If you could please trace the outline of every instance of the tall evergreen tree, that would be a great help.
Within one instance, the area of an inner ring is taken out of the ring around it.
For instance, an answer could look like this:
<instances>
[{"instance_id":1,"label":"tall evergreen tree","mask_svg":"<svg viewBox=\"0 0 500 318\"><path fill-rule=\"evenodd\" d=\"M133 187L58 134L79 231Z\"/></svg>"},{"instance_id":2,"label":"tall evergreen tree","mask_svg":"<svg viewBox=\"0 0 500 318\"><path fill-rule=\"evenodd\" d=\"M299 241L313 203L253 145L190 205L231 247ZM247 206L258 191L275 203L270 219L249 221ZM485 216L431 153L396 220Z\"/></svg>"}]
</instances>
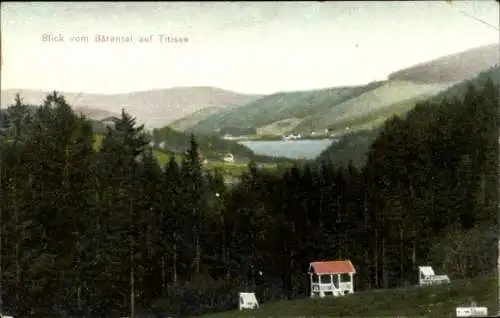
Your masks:
<instances>
[{"instance_id":1,"label":"tall evergreen tree","mask_svg":"<svg viewBox=\"0 0 500 318\"><path fill-rule=\"evenodd\" d=\"M101 176L99 183L103 192L101 196L106 199L100 204L104 211L104 224L101 230L105 233L104 237L105 261L110 268L108 279L116 282L112 290L111 295L107 297L110 301L108 306L122 303L121 312L127 306L132 317L135 313L136 281L136 272L138 268L137 251L140 243L139 224L140 213L137 211L138 205L135 201L136 195L136 178L138 174L138 158L144 151L149 142L144 130L144 126L136 126L135 119L122 110L121 118L115 119L113 127L109 127L107 135L103 139L99 161ZM123 294L123 290L128 290L128 307L126 301L127 297ZM126 246L121 242L127 242Z\"/></svg>"},{"instance_id":2,"label":"tall evergreen tree","mask_svg":"<svg viewBox=\"0 0 500 318\"><path fill-rule=\"evenodd\" d=\"M206 194L204 193L205 181L201 168L200 156L198 149L198 145L194 136L192 134L190 143L190 147L186 153L182 164L181 173L185 198L184 204L187 210L186 212L190 215L189 221L191 225L192 233L192 240L194 256L193 259L194 274L200 274L201 270L202 253L203 227L205 203Z\"/></svg>"}]
</instances>

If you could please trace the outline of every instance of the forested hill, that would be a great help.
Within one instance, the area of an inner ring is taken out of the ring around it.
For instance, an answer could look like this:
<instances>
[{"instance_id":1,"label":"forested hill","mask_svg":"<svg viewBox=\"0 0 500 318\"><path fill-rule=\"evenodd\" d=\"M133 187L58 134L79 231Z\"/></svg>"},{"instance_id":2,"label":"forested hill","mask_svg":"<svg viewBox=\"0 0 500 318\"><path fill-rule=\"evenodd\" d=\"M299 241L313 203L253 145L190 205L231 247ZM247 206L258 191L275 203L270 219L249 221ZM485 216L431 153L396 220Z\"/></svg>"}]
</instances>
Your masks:
<instances>
[{"instance_id":1,"label":"forested hill","mask_svg":"<svg viewBox=\"0 0 500 318\"><path fill-rule=\"evenodd\" d=\"M344 135L339 142L333 144L322 152L316 160L317 164L325 161L332 162L337 164L342 163L347 164L350 160L358 167L362 166L366 161L368 151L370 146L384 128L382 127L375 129L360 131ZM479 74L476 78L462 82L453 86L445 91L427 99L428 103L422 103L426 105L430 103L433 105L440 103L444 100L463 99L468 91L468 87L472 85L477 88L481 88L485 86L487 82L492 81L495 86L500 86L500 66L495 66L488 70ZM422 107L416 107L407 114L426 112L423 116L428 118L431 122L436 120L435 113L440 111L438 106L435 110L431 107L422 111ZM422 105L415 102L414 105ZM406 116L404 112L402 116L404 118Z\"/></svg>"},{"instance_id":2,"label":"forested hill","mask_svg":"<svg viewBox=\"0 0 500 318\"><path fill-rule=\"evenodd\" d=\"M195 139L181 164L172 159L166 169L161 170L148 148L143 132L125 113L104 138L99 153L93 150L93 132L88 121L76 115L62 96L49 95L45 104L30 117L21 104L14 107L15 134L1 144L1 198L3 251L2 273L5 311L16 317L89 317L134 316L140 308L150 308L163 315L189 316L238 308L237 292L254 289L260 302L307 296L309 280L307 271L310 261L330 259L350 259L356 268L356 291L403 286L416 283L418 265L426 264L454 279L494 274L498 238L498 86L487 80L482 86L469 87L462 98L443 99L419 104L406 118L394 118L386 122L382 132L370 147L367 164L362 168L325 164L318 168L294 167L282 172L264 171L251 165L240 183L227 188L219 174L202 174Z\"/></svg>"},{"instance_id":3,"label":"forested hill","mask_svg":"<svg viewBox=\"0 0 500 318\"><path fill-rule=\"evenodd\" d=\"M201 152L205 158L222 161L223 157L228 153L232 153L235 157L236 160L242 160L247 161L254 156L253 152L245 146L241 145L234 141L222 139L221 137L217 136L196 135L197 141ZM168 126L160 129L154 129L152 134L153 136L153 140L157 143L165 142L168 147L168 150L175 153L183 153L189 149L190 143L190 134L174 130Z\"/></svg>"}]
</instances>

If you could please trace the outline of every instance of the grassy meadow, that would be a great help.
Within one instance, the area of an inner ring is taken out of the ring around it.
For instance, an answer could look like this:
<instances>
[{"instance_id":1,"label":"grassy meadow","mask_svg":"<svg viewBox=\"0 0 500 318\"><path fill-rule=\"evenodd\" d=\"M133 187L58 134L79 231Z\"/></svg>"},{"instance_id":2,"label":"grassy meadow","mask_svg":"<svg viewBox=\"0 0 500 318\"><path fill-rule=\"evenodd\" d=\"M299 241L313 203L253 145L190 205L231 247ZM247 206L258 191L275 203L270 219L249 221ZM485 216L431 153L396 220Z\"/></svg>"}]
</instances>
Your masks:
<instances>
[{"instance_id":1,"label":"grassy meadow","mask_svg":"<svg viewBox=\"0 0 500 318\"><path fill-rule=\"evenodd\" d=\"M281 317L420 317L456 317L455 308L461 306L469 306L471 301L475 301L481 307L486 306L490 315L496 313L498 309L498 291L497 276L479 277L471 279L453 281L449 284L437 285L426 287L414 287L386 290L379 290L360 292L337 298L307 298L296 300L261 304L260 309L253 311L231 311L201 316L206 318Z\"/></svg>"}]
</instances>

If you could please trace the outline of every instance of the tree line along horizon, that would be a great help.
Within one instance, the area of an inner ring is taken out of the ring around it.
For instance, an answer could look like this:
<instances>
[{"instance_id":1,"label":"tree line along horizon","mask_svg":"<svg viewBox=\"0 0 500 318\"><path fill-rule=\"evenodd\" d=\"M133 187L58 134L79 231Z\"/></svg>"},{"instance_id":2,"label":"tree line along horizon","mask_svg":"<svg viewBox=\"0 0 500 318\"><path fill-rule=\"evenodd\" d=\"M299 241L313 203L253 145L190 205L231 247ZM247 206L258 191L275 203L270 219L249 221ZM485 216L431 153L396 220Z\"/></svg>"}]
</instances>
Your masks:
<instances>
[{"instance_id":1,"label":"tree line along horizon","mask_svg":"<svg viewBox=\"0 0 500 318\"><path fill-rule=\"evenodd\" d=\"M369 149L365 166L358 168L351 164L335 165L329 163L297 165L283 171L262 170L251 162L239 182L231 187L226 186L219 170L204 171L199 161L197 141L193 135L189 150L180 162L172 158L163 168L156 161L143 128L126 111L109 127L98 150L93 147L94 137L90 120L75 113L62 96L54 91L33 113L19 95L5 113L10 126L0 145L1 171L2 298L5 311L17 317L67 316L76 317L105 317L147 309L186 316L238 308L237 292L255 291L260 302L307 297L309 287L307 269L310 262L319 260L350 259L356 268L355 290L399 287L416 283L418 265L429 265L455 279L494 274L497 242L498 182L498 86L487 78L482 85L469 85L463 97L421 102L405 116L390 118Z\"/></svg>"}]
</instances>

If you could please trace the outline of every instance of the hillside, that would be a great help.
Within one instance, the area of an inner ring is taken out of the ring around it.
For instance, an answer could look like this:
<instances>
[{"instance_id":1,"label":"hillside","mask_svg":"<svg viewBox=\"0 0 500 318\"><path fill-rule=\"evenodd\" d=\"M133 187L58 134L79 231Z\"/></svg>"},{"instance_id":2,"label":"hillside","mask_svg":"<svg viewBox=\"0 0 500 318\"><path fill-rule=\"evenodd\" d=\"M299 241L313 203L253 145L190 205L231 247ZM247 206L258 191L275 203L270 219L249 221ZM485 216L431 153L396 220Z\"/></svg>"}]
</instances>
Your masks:
<instances>
[{"instance_id":1,"label":"hillside","mask_svg":"<svg viewBox=\"0 0 500 318\"><path fill-rule=\"evenodd\" d=\"M207 107L209 108L202 109L182 118L179 119L168 125L175 130L184 131L192 127L202 120L206 119L208 117L213 114L218 113L223 110L218 107Z\"/></svg>"},{"instance_id":2,"label":"hillside","mask_svg":"<svg viewBox=\"0 0 500 318\"><path fill-rule=\"evenodd\" d=\"M459 306L469 306L472 299L479 306L487 306L490 314L496 313L498 307L497 286L497 277L492 276L465 280L453 281L449 284L426 287L413 287L381 291L361 292L338 298L311 299L307 298L297 300L263 304L258 310L250 311L233 311L201 316L208 318L253 317L323 317L442 317L455 317L455 308Z\"/></svg>"},{"instance_id":3,"label":"hillside","mask_svg":"<svg viewBox=\"0 0 500 318\"><path fill-rule=\"evenodd\" d=\"M195 125L191 130L197 132L208 133L235 127L242 128L258 128L291 118L305 118L311 114L324 111L334 106L357 96L369 90L382 85L382 83L376 82L363 86L339 87L309 91L276 93L259 99L246 105L231 110L222 114L218 113L212 115ZM293 130L294 126L289 126L288 131Z\"/></svg>"},{"instance_id":4,"label":"hillside","mask_svg":"<svg viewBox=\"0 0 500 318\"><path fill-rule=\"evenodd\" d=\"M395 81L389 81L378 87L367 91L362 94L330 108L325 111L317 113L304 119L294 130L300 133L304 133L315 130L320 131L350 120L369 115L382 110L392 108L390 107L409 100L424 99L448 88L451 84L417 84L409 82Z\"/></svg>"},{"instance_id":5,"label":"hillside","mask_svg":"<svg viewBox=\"0 0 500 318\"><path fill-rule=\"evenodd\" d=\"M410 101L415 102L436 94L459 82L469 79L497 64L500 58L498 45L487 45L432 60L392 73L387 80L354 87L338 87L318 90L272 94L256 100L240 107L210 114L188 130L205 133L224 132L245 134L270 135L280 135L293 132L308 133L312 131L321 132L328 128L342 130L348 127L357 130L375 127L384 121L380 119L369 126L363 118L373 117L373 113L382 112L389 116L398 112L403 103L411 108ZM347 124L353 121L364 121L363 126L354 127ZM395 107L395 112L391 114L391 107Z\"/></svg>"},{"instance_id":6,"label":"hillside","mask_svg":"<svg viewBox=\"0 0 500 318\"><path fill-rule=\"evenodd\" d=\"M366 154L371 144L377 137L380 131L383 121L390 117L390 112L379 117L380 123L364 130L347 134L343 137L339 143L333 144L322 152L317 158L317 162L327 161L337 163L346 163L351 161L359 166L363 165L366 159ZM470 84L476 87L483 87L485 82L491 78L496 85L500 85L500 66L496 66L480 74L472 80L467 80L455 85L444 91L425 100L432 102L437 102L445 99L463 98ZM404 116L407 111L414 108L416 102L410 101L405 110L404 104L400 104L401 107L399 112L394 112L393 115L395 114ZM367 117L365 121L373 123L374 117Z\"/></svg>"},{"instance_id":7,"label":"hillside","mask_svg":"<svg viewBox=\"0 0 500 318\"><path fill-rule=\"evenodd\" d=\"M481 72L499 63L500 57L500 45L496 44L491 44L439 58L429 62L419 64L393 73L389 75L389 80L402 81L410 81L418 83L424 83L428 84L435 83L447 83L467 80Z\"/></svg>"},{"instance_id":8,"label":"hillside","mask_svg":"<svg viewBox=\"0 0 500 318\"><path fill-rule=\"evenodd\" d=\"M483 87L488 80L491 78L496 85L500 85L500 63L495 66L491 67L487 70L481 73L473 79L468 81L464 81L453 86L437 95L429 99L432 101L438 101L447 98L463 98L466 92L469 85L471 84L477 87Z\"/></svg>"},{"instance_id":9,"label":"hillside","mask_svg":"<svg viewBox=\"0 0 500 318\"><path fill-rule=\"evenodd\" d=\"M247 95L212 87L180 87L110 95L67 92L60 92L75 109L83 108L84 110L93 109L90 113L91 117L96 113L108 112L113 113L120 113L122 108L138 119L138 122L144 123L151 128L162 127L176 120L206 108L214 107L223 108L229 106L246 104L260 97L259 95ZM48 92L36 90L10 89L1 91L1 98L2 108L7 107L14 99L15 93L20 93L25 103L37 105L43 101ZM100 120L100 113L95 118Z\"/></svg>"}]
</instances>

